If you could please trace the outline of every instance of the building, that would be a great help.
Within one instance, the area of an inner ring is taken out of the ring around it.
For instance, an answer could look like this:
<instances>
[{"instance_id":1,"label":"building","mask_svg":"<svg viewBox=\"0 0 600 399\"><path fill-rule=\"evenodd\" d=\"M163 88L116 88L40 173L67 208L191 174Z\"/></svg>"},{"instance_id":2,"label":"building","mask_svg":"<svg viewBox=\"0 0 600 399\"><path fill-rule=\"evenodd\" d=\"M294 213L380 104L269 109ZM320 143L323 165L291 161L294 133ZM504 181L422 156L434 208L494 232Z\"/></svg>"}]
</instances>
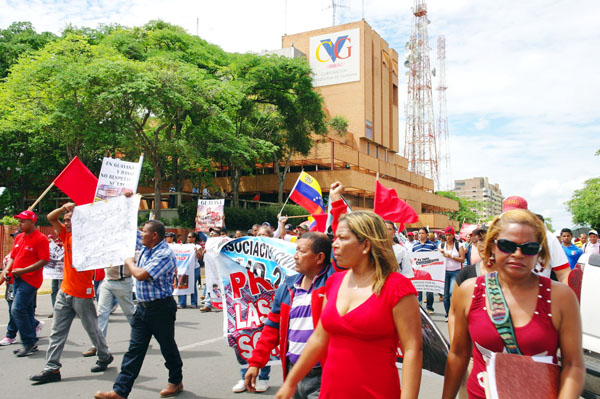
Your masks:
<instances>
[{"instance_id":1,"label":"building","mask_svg":"<svg viewBox=\"0 0 600 399\"><path fill-rule=\"evenodd\" d=\"M408 160L397 154L401 151L399 140L398 67L398 54L364 21L355 22L282 37L282 49L275 52L282 55L307 57L313 71L313 84L324 99L325 112L329 117L344 116L348 121L348 133L342 137L336 132L331 131L325 139L316 143L308 157L298 156L292 158L291 168L284 185L285 195L289 194L301 170L305 170L318 180L325 194L330 184L339 180L346 186L346 198L352 207L372 209L376 177L378 172L381 183L387 187L396 189L398 195L420 214L420 222L409 227L425 225L435 228L443 228L451 224L447 217L439 212L458 211L458 202L435 194L433 180L408 171ZM259 192L262 198L278 191L277 176L273 173L272 164L257 165L254 175L242 176L239 193L250 198ZM232 191L227 177L216 177L215 184L224 192Z\"/></svg>"},{"instance_id":2,"label":"building","mask_svg":"<svg viewBox=\"0 0 600 399\"><path fill-rule=\"evenodd\" d=\"M478 201L483 204L483 208L477 211L481 221L484 221L502 213L502 205L504 198L498 184L490 184L487 177L476 177L462 180L455 180L455 186L454 191L460 199L461 198Z\"/></svg>"}]
</instances>

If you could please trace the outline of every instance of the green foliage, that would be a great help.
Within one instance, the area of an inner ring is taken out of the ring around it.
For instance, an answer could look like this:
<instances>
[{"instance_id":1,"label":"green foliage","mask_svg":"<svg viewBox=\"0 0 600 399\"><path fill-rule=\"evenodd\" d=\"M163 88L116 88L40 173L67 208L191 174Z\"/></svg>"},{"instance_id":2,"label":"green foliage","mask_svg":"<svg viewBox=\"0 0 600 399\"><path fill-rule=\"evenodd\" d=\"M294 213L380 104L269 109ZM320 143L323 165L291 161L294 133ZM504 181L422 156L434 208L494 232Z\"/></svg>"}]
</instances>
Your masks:
<instances>
[{"instance_id":1,"label":"green foliage","mask_svg":"<svg viewBox=\"0 0 600 399\"><path fill-rule=\"evenodd\" d=\"M595 230L600 229L600 178L596 178L588 179L585 183L583 188L574 192L570 200L566 203L569 210L573 216L573 223L592 226Z\"/></svg>"},{"instance_id":2,"label":"green foliage","mask_svg":"<svg viewBox=\"0 0 600 399\"><path fill-rule=\"evenodd\" d=\"M178 206L177 211L178 209L178 218L180 222L181 227L188 228L195 228L195 220L197 212L197 202L189 201L190 202L185 202Z\"/></svg>"},{"instance_id":3,"label":"green foliage","mask_svg":"<svg viewBox=\"0 0 600 399\"><path fill-rule=\"evenodd\" d=\"M10 67L16 63L19 58L43 47L49 42L55 40L56 36L49 32L37 33L30 22L14 22L8 28L0 30L0 78L4 78L8 75Z\"/></svg>"},{"instance_id":4,"label":"green foliage","mask_svg":"<svg viewBox=\"0 0 600 399\"><path fill-rule=\"evenodd\" d=\"M5 217L0 218L0 225L18 225L18 221L16 218L9 216L3 216Z\"/></svg>"},{"instance_id":5,"label":"green foliage","mask_svg":"<svg viewBox=\"0 0 600 399\"><path fill-rule=\"evenodd\" d=\"M241 230L245 232L255 224L261 224L266 221L276 228L277 224L277 215L282 208L278 206L269 206L256 209L250 209L231 207L225 207L225 222L226 226L229 231L236 230ZM282 215L292 216L297 215L306 215L307 211L300 207L295 205L286 205L282 212ZM305 218L290 219L289 223L296 225L307 219Z\"/></svg>"},{"instance_id":6,"label":"green foliage","mask_svg":"<svg viewBox=\"0 0 600 399\"><path fill-rule=\"evenodd\" d=\"M328 122L328 126L335 131L341 137L345 136L347 132L348 124L348 119L343 116L339 115L331 118Z\"/></svg>"},{"instance_id":7,"label":"green foliage","mask_svg":"<svg viewBox=\"0 0 600 399\"><path fill-rule=\"evenodd\" d=\"M478 201L460 198L454 192L450 191L439 191L435 193L441 196L455 200L459 203L459 210L456 212L445 212L444 214L448 215L451 219L457 221L461 223L477 223L479 218L477 212L479 210L483 208L483 204Z\"/></svg>"}]
</instances>

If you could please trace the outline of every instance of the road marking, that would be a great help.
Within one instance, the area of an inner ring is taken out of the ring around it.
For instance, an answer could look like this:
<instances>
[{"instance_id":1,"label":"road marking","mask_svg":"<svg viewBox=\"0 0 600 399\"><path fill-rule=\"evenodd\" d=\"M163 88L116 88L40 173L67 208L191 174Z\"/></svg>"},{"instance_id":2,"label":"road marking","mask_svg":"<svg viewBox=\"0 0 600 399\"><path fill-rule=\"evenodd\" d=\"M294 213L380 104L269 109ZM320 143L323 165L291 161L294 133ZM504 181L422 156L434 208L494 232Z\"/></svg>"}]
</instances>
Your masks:
<instances>
[{"instance_id":1,"label":"road marking","mask_svg":"<svg viewBox=\"0 0 600 399\"><path fill-rule=\"evenodd\" d=\"M214 338L188 345L181 347L179 347L179 351L182 351L190 349L201 346L207 345L225 339L221 336Z\"/></svg>"}]
</instances>

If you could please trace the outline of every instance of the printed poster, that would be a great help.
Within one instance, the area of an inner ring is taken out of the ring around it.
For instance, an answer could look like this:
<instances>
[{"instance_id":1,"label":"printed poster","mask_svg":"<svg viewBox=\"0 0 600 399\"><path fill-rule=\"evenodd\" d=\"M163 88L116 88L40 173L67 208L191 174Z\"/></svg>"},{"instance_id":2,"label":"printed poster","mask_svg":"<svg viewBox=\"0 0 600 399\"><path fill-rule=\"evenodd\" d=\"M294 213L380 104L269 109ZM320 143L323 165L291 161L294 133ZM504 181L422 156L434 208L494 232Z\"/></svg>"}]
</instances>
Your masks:
<instances>
[{"instance_id":1,"label":"printed poster","mask_svg":"<svg viewBox=\"0 0 600 399\"><path fill-rule=\"evenodd\" d=\"M445 259L441 253L437 251L426 251L424 252L411 252L411 261L414 273L414 278L410 279L417 291L423 291L444 294L445 274Z\"/></svg>"},{"instance_id":2,"label":"printed poster","mask_svg":"<svg viewBox=\"0 0 600 399\"><path fill-rule=\"evenodd\" d=\"M210 228L222 228L224 225L224 206L225 200L223 199L210 200L200 199L198 202L196 221L196 231L208 233Z\"/></svg>"},{"instance_id":3,"label":"printed poster","mask_svg":"<svg viewBox=\"0 0 600 399\"><path fill-rule=\"evenodd\" d=\"M259 339L264 322L267 318L276 289L286 276L295 274L295 261L293 257L296 251L296 245L282 240L262 237L242 237L223 244L216 260L219 274L224 312L224 331L227 342L234 350L241 367L247 367L247 361L251 356L255 344ZM278 347L271 355L271 364L276 364L279 357ZM207 251L208 256L214 256L214 252Z\"/></svg>"},{"instance_id":4,"label":"printed poster","mask_svg":"<svg viewBox=\"0 0 600 399\"><path fill-rule=\"evenodd\" d=\"M173 251L176 257L177 271L176 275L174 276L173 287L174 288L173 295L184 295L193 294L195 281L194 280L194 271L196 263L196 255L195 246L192 244L168 244Z\"/></svg>"},{"instance_id":5,"label":"printed poster","mask_svg":"<svg viewBox=\"0 0 600 399\"><path fill-rule=\"evenodd\" d=\"M50 258L49 262L43 267L43 278L50 280L56 279L57 280L63 280L64 256L64 247L57 245L54 240L50 240L49 244Z\"/></svg>"},{"instance_id":6,"label":"printed poster","mask_svg":"<svg viewBox=\"0 0 600 399\"><path fill-rule=\"evenodd\" d=\"M140 195L135 195L129 198L122 196L75 207L72 218L72 246L73 266L79 271L98 269L124 264L124 259L135 256L137 232L137 217L140 200Z\"/></svg>"},{"instance_id":7,"label":"printed poster","mask_svg":"<svg viewBox=\"0 0 600 399\"><path fill-rule=\"evenodd\" d=\"M116 197L127 192L136 193L143 160L143 156L141 156L139 162L129 162L106 157L104 158L98 180L95 196L97 200L101 200Z\"/></svg>"}]
</instances>

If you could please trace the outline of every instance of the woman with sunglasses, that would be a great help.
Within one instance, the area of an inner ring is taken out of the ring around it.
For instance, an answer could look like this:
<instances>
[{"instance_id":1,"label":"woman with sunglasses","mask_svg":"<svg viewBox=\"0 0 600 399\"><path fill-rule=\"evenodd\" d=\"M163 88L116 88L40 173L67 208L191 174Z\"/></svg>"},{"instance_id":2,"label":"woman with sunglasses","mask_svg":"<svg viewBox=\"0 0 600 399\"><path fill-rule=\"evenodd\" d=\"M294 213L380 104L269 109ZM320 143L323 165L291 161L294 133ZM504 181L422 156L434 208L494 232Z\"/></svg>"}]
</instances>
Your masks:
<instances>
[{"instance_id":1,"label":"woman with sunglasses","mask_svg":"<svg viewBox=\"0 0 600 399\"><path fill-rule=\"evenodd\" d=\"M472 351L474 366L467 382L468 398L486 399L482 375L486 368L485 358L493 353L506 351L531 356L539 355L552 356L555 363L558 348L561 353L561 364L559 398L577 398L582 391L585 371L581 343L582 336L580 316L576 297L569 287L533 273L538 259L543 266L549 264L549 253L543 223L531 212L519 209L506 212L495 218L488 231L482 256L484 262L494 263L494 271L478 278L464 281L455 291L453 300L454 310L454 330L447 362L442 398L455 398ZM492 308L507 312L511 333L500 336L497 325L492 321ZM520 397L519 392L515 392L515 397Z\"/></svg>"},{"instance_id":2,"label":"woman with sunglasses","mask_svg":"<svg viewBox=\"0 0 600 399\"><path fill-rule=\"evenodd\" d=\"M396 272L398 267L383 219L371 211L360 211L342 215L336 230L336 239L332 246L338 266L345 267L347 271L335 273L328 279L325 299L320 321L297 362L292 368L276 396L279 399L289 399L294 397L297 383L326 355L327 359L323 367L319 399L345 398L372 399L386 399L411 398L416 399L419 391L422 361L422 337L419 308L415 289L407 278ZM402 374L402 393L397 369L395 365L398 343L402 348L404 356Z\"/></svg>"}]
</instances>

